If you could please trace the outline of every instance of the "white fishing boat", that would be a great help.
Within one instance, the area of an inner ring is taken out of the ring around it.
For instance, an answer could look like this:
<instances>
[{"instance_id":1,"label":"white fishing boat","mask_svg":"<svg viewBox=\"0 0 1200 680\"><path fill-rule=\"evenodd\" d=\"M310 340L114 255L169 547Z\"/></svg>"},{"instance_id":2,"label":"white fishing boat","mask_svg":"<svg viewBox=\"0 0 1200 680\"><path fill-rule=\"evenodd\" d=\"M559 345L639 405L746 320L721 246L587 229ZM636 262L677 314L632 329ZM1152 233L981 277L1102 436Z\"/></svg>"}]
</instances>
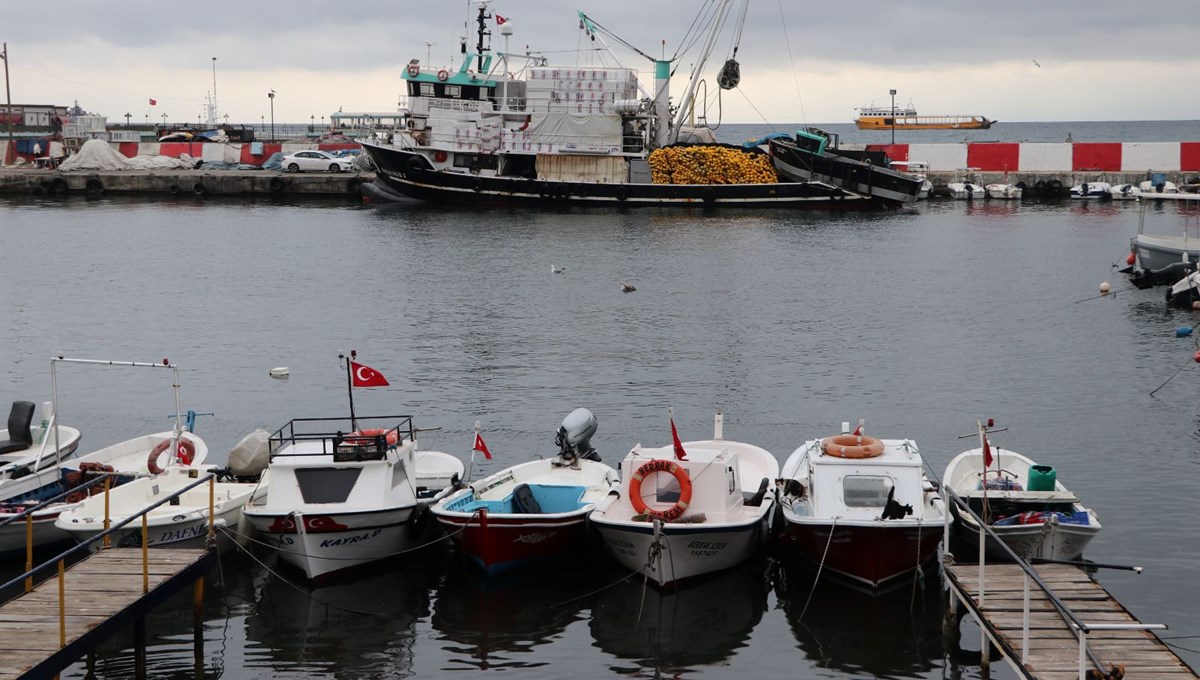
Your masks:
<instances>
[{"instance_id":1,"label":"white fishing boat","mask_svg":"<svg viewBox=\"0 0 1200 680\"><path fill-rule=\"evenodd\" d=\"M52 401L42 405L43 418L40 425L34 426L33 421L36 408L34 402L16 401L12 405L6 429L0 431L0 502L36 500L42 488L59 480L58 466L75 455L81 436L79 429L59 425L56 420ZM50 497L51 492L40 497Z\"/></svg>"},{"instance_id":2,"label":"white fishing boat","mask_svg":"<svg viewBox=\"0 0 1200 680\"><path fill-rule=\"evenodd\" d=\"M1141 280L1150 285L1162 284L1169 285L1179 281L1191 267L1179 266L1182 262L1196 263L1200 255L1200 195L1182 192L1173 194L1146 194L1137 191L1136 196L1141 202L1137 234L1131 240L1131 251L1135 258L1130 271L1136 286ZM1163 205L1161 210L1150 210L1160 200L1165 204L1176 204L1179 210L1173 209L1168 205ZM1152 212L1158 218L1148 226L1147 212ZM1159 275L1153 275L1167 267L1174 268ZM1171 226L1163 226L1164 220Z\"/></svg>"},{"instance_id":3,"label":"white fishing boat","mask_svg":"<svg viewBox=\"0 0 1200 680\"><path fill-rule=\"evenodd\" d=\"M65 535L53 525L59 514L93 494L102 492L103 487L98 484L86 489L79 489L98 476L115 473L109 485L116 486L142 476L155 474L170 466L198 466L204 464L209 449L203 439L183 427L194 427L195 412L189 411L186 421L179 409L179 378L177 366L166 361L159 363L123 362L56 357L51 359L52 386L57 385L56 373L58 364L91 364L95 365L164 368L172 369L175 394L176 421L174 429L136 437L81 455L75 450L75 455L59 464L46 467L38 472L8 479L0 485L4 495L0 499L8 506L0 510L0 522L38 503L68 492L63 501L54 503L36 512L33 539L35 548L61 541ZM0 525L0 552L23 550L27 540L25 527L19 522ZM45 412L51 421L57 417L57 391L54 387L53 400ZM49 439L64 438L68 428L51 426Z\"/></svg>"},{"instance_id":4,"label":"white fishing boat","mask_svg":"<svg viewBox=\"0 0 1200 680\"><path fill-rule=\"evenodd\" d=\"M1020 199L1023 195L1023 188L1010 183L1005 182L1003 183L993 183L985 185L985 190L989 198L1006 200L1011 199Z\"/></svg>"},{"instance_id":5,"label":"white fishing boat","mask_svg":"<svg viewBox=\"0 0 1200 680\"><path fill-rule=\"evenodd\" d=\"M713 440L678 442L661 448L644 448L638 443L621 462L619 488L589 516L616 562L642 575L652 584L661 586L730 569L760 554L768 537L775 497L769 488L779 473L778 461L767 451L752 444L723 440L721 413L716 414Z\"/></svg>"},{"instance_id":6,"label":"white fishing boat","mask_svg":"<svg viewBox=\"0 0 1200 680\"><path fill-rule=\"evenodd\" d=\"M490 575L577 552L586 545L588 516L618 483L618 472L602 462L590 442L598 423L590 411L580 408L566 417L557 433L558 455L514 465L449 493L431 506L433 514L470 560Z\"/></svg>"},{"instance_id":7,"label":"white fishing boat","mask_svg":"<svg viewBox=\"0 0 1200 680\"><path fill-rule=\"evenodd\" d=\"M926 477L922 455L912 439L881 439L865 435L862 422L854 433L845 422L839 435L806 441L785 462L780 479L783 525L777 529L785 554L794 554L826 570L877 589L922 567L935 557L944 524L944 507L935 485Z\"/></svg>"},{"instance_id":8,"label":"white fishing boat","mask_svg":"<svg viewBox=\"0 0 1200 680\"><path fill-rule=\"evenodd\" d=\"M1089 543L1102 528L1096 515L1059 481L1054 467L1037 464L1025 455L984 442L984 446L959 453L948 465L943 476L943 483L983 519L997 536L1020 557L1071 560L1079 558ZM979 523L951 502L957 534L977 551L979 543ZM985 544L986 553L994 559L1009 559L1008 554L989 537Z\"/></svg>"},{"instance_id":9,"label":"white fishing boat","mask_svg":"<svg viewBox=\"0 0 1200 680\"><path fill-rule=\"evenodd\" d=\"M1111 198L1111 184L1101 181L1094 181L1090 182L1084 182L1074 186L1069 191L1070 197L1074 199L1106 199Z\"/></svg>"},{"instance_id":10,"label":"white fishing boat","mask_svg":"<svg viewBox=\"0 0 1200 680\"><path fill-rule=\"evenodd\" d=\"M1145 194L1174 194L1181 193L1176 183L1166 180L1165 176L1139 182L1137 190Z\"/></svg>"},{"instance_id":11,"label":"white fishing boat","mask_svg":"<svg viewBox=\"0 0 1200 680\"><path fill-rule=\"evenodd\" d=\"M270 436L270 462L262 480L268 492L253 498L242 511L256 531L274 545L279 558L302 571L310 581L328 578L337 573L375 561L396 557L427 544L437 523L429 521L428 504L419 497L418 488L429 488L421 481L423 469L430 479L441 479L447 469L456 469L461 479L463 464L449 454L425 450L418 459L416 433L409 415L362 418L293 419Z\"/></svg>"},{"instance_id":12,"label":"white fishing boat","mask_svg":"<svg viewBox=\"0 0 1200 680\"><path fill-rule=\"evenodd\" d=\"M60 513L54 526L83 542L103 532L107 524L113 526L137 514L147 507L176 494L176 498L147 512L146 545L151 547L192 548L214 547L223 553L240 544L244 545L250 534L241 510L255 493L265 494L267 489L255 483L216 481L196 484L205 475L217 473L217 468L210 466L204 468L173 466L152 477L143 477L111 489L106 497L104 493L93 495ZM112 545L131 547L142 545L141 520L134 520L112 536ZM102 545L98 540L91 547L97 551Z\"/></svg>"},{"instance_id":13,"label":"white fishing boat","mask_svg":"<svg viewBox=\"0 0 1200 680\"><path fill-rule=\"evenodd\" d=\"M947 183L947 190L950 197L955 199L966 200L983 199L986 195L986 187L975 179L973 173L979 170L976 168L968 168L960 171L962 177L959 181Z\"/></svg>"},{"instance_id":14,"label":"white fishing boat","mask_svg":"<svg viewBox=\"0 0 1200 680\"><path fill-rule=\"evenodd\" d=\"M1114 184L1110 190L1110 196L1112 200L1138 200L1137 194L1139 190L1138 186L1130 183Z\"/></svg>"}]
</instances>

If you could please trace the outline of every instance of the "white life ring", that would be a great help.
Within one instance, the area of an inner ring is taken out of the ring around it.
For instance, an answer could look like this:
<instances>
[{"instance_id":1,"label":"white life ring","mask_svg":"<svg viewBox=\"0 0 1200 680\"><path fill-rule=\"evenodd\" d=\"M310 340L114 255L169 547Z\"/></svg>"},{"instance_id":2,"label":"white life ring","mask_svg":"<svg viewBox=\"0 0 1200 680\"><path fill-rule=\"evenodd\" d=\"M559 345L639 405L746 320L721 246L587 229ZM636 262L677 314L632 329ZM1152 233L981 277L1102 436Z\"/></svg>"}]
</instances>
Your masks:
<instances>
[{"instance_id":1,"label":"white life ring","mask_svg":"<svg viewBox=\"0 0 1200 680\"><path fill-rule=\"evenodd\" d=\"M440 69L437 73L437 77L439 81L445 81L448 79L449 75L448 71L445 69Z\"/></svg>"},{"instance_id":2,"label":"white life ring","mask_svg":"<svg viewBox=\"0 0 1200 680\"><path fill-rule=\"evenodd\" d=\"M415 64L410 64L407 68L407 72L410 77L417 77L420 72L420 67Z\"/></svg>"}]
</instances>

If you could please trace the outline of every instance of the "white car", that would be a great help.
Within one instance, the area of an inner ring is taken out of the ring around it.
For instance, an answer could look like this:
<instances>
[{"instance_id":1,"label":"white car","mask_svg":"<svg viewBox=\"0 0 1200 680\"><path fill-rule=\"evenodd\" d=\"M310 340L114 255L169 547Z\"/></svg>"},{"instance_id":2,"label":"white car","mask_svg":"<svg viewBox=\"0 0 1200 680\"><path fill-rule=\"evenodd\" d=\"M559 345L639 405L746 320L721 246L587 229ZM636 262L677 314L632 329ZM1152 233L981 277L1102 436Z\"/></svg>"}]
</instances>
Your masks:
<instances>
[{"instance_id":1,"label":"white car","mask_svg":"<svg viewBox=\"0 0 1200 680\"><path fill-rule=\"evenodd\" d=\"M286 155L281 158L281 165L282 169L289 172L312 171L319 171L340 172L352 170L353 158L336 156L324 151L314 150L307 150Z\"/></svg>"}]
</instances>

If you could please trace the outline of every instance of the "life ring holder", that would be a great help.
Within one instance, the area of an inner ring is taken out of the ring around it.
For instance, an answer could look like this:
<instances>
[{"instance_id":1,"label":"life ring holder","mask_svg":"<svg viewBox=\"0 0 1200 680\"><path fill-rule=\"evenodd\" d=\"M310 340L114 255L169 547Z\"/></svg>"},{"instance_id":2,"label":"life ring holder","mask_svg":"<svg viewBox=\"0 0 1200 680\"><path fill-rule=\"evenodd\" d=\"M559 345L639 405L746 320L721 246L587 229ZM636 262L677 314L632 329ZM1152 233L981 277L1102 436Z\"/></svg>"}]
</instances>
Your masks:
<instances>
[{"instance_id":1,"label":"life ring holder","mask_svg":"<svg viewBox=\"0 0 1200 680\"><path fill-rule=\"evenodd\" d=\"M856 459L877 457L884 452L884 445L882 441L872 437L849 434L841 434L822 440L822 448L825 454L836 457Z\"/></svg>"},{"instance_id":2,"label":"life ring holder","mask_svg":"<svg viewBox=\"0 0 1200 680\"><path fill-rule=\"evenodd\" d=\"M433 160L438 163L442 163L446 161L448 157L446 151L438 149L433 152Z\"/></svg>"},{"instance_id":3,"label":"life ring holder","mask_svg":"<svg viewBox=\"0 0 1200 680\"><path fill-rule=\"evenodd\" d=\"M410 64L406 70L410 77L417 77L420 73L420 67L416 64Z\"/></svg>"},{"instance_id":4,"label":"life ring holder","mask_svg":"<svg viewBox=\"0 0 1200 680\"><path fill-rule=\"evenodd\" d=\"M384 436L389 447L395 447L398 443L400 439L399 432L396 428L389 429L377 428L354 431L348 434L343 438L342 443L346 445L355 446L363 446L374 443L379 436Z\"/></svg>"},{"instance_id":5,"label":"life ring holder","mask_svg":"<svg viewBox=\"0 0 1200 680\"><path fill-rule=\"evenodd\" d=\"M444 82L448 79L449 75L448 71L445 69L440 69L437 73L437 80Z\"/></svg>"},{"instance_id":6,"label":"life ring holder","mask_svg":"<svg viewBox=\"0 0 1200 680\"><path fill-rule=\"evenodd\" d=\"M673 521L679 518L689 506L692 496L692 485L686 470L673 461L662 459L652 459L640 466L631 478L629 488L629 495L630 501L636 514L644 514L653 519L659 519L665 521ZM659 510L648 507L641 494L641 484L646 477L652 474L661 472L668 473L675 477L680 486L680 497L671 508L664 510Z\"/></svg>"},{"instance_id":7,"label":"life ring holder","mask_svg":"<svg viewBox=\"0 0 1200 680\"><path fill-rule=\"evenodd\" d=\"M151 451L147 459L147 468L151 474L156 475L162 472L163 468L158 465L158 460L161 454L170 448L172 439L164 439L157 444ZM194 442L186 438L180 437L177 454L178 460L185 465L190 465L194 459L196 451Z\"/></svg>"}]
</instances>

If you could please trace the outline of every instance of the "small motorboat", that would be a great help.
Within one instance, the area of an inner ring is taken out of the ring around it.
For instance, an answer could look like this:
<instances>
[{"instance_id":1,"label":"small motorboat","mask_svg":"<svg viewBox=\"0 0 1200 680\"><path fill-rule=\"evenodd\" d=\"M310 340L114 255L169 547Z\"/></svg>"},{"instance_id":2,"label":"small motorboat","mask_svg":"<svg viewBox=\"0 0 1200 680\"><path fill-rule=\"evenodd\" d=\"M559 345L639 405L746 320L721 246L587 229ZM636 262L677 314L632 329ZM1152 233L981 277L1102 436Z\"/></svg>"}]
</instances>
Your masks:
<instances>
[{"instance_id":1,"label":"small motorboat","mask_svg":"<svg viewBox=\"0 0 1200 680\"><path fill-rule=\"evenodd\" d=\"M1095 512L1085 507L1059 480L1053 467L1037 464L1025 455L990 445L984 433L981 447L962 452L952 459L944 472L943 483L970 507L1014 553L1024 559L1034 558L1073 560L1080 557L1088 544L1102 529ZM951 503L956 533L977 551L980 534L979 525L975 518L961 510L956 503ZM994 559L1009 559L1008 554L989 537L985 544L986 553Z\"/></svg>"},{"instance_id":2,"label":"small motorboat","mask_svg":"<svg viewBox=\"0 0 1200 680\"><path fill-rule=\"evenodd\" d=\"M924 462L915 442L909 439L880 439L865 435L862 422L853 434L845 422L839 435L806 441L785 461L780 481L780 503L784 524L778 531L783 551L870 588L880 588L902 576L913 573L934 558L943 531L944 507L936 485L925 475Z\"/></svg>"},{"instance_id":3,"label":"small motorboat","mask_svg":"<svg viewBox=\"0 0 1200 680\"><path fill-rule=\"evenodd\" d=\"M552 458L541 458L507 468L445 495L431 506L431 511L469 559L490 575L528 564L566 555L583 546L587 533L587 518L598 502L603 500L619 481L617 471L602 462L590 442L598 423L590 411L580 408L568 415L557 432L558 454Z\"/></svg>"},{"instance_id":4,"label":"small motorboat","mask_svg":"<svg viewBox=\"0 0 1200 680\"><path fill-rule=\"evenodd\" d=\"M995 199L1018 199L1022 198L1023 192L1023 188L1013 184L1007 183L994 183L986 185L985 189L988 197Z\"/></svg>"},{"instance_id":5,"label":"small motorboat","mask_svg":"<svg viewBox=\"0 0 1200 680\"><path fill-rule=\"evenodd\" d=\"M268 488L265 494L253 496L242 511L255 530L275 546L280 559L302 571L309 581L323 580L360 565L398 556L424 546L432 537L436 522L431 522L427 502L420 497L432 480L440 484L449 469L460 479L464 468L460 460L442 452L418 451L411 415L366 418L293 419L269 437L270 459L261 483Z\"/></svg>"},{"instance_id":6,"label":"small motorboat","mask_svg":"<svg viewBox=\"0 0 1200 680\"><path fill-rule=\"evenodd\" d=\"M1168 303L1173 307L1181 309L1197 309L1200 302L1200 272L1194 271L1167 288L1166 298Z\"/></svg>"},{"instance_id":7,"label":"small motorboat","mask_svg":"<svg viewBox=\"0 0 1200 680\"><path fill-rule=\"evenodd\" d=\"M1147 285L1169 285L1179 281L1186 272L1175 273L1180 262L1196 263L1200 256L1200 204L1200 195L1183 192L1172 194L1147 194L1135 191L1135 197L1140 199L1139 223L1137 233L1131 240L1130 248L1135 257L1134 266L1130 272L1135 284L1149 272L1156 272L1175 265L1175 270L1166 271L1163 276L1157 276ZM1152 210L1161 201L1179 202L1179 210ZM1152 223L1147 230L1147 213L1167 221L1166 225ZM1169 218L1180 216L1178 221ZM1161 199L1152 201L1143 199Z\"/></svg>"},{"instance_id":8,"label":"small motorboat","mask_svg":"<svg viewBox=\"0 0 1200 680\"><path fill-rule=\"evenodd\" d=\"M251 482L215 481L194 486L147 513L146 545L151 547L190 548L216 547L221 554L245 543L250 535L241 510L254 494L266 494L266 488ZM203 475L218 472L216 467L199 468L175 465L152 477L143 477L110 489L107 496L102 492L91 496L60 513L55 523L56 528L70 534L80 543L105 531L106 516L111 527L141 512L145 508L196 483ZM112 536L112 544L123 547L142 546L141 521L133 521ZM90 547L97 551L101 546L98 540ZM210 521L210 485L211 484L212 516Z\"/></svg>"},{"instance_id":9,"label":"small motorboat","mask_svg":"<svg viewBox=\"0 0 1200 680\"><path fill-rule=\"evenodd\" d=\"M1180 193L1178 186L1173 182L1165 180L1165 177L1160 177L1150 180L1145 180L1139 183L1137 190L1145 194L1175 194Z\"/></svg>"},{"instance_id":10,"label":"small motorboat","mask_svg":"<svg viewBox=\"0 0 1200 680\"><path fill-rule=\"evenodd\" d=\"M1112 187L1109 183L1100 181L1095 181L1091 182L1086 182L1073 186L1070 190L1070 197L1074 199L1106 199L1111 198L1111 191Z\"/></svg>"},{"instance_id":11,"label":"small motorboat","mask_svg":"<svg viewBox=\"0 0 1200 680\"><path fill-rule=\"evenodd\" d=\"M32 500L38 499L41 488L59 480L58 466L75 455L81 436L80 430L57 424L52 403L48 401L42 405L43 417L41 425L33 426L36 404L28 401L15 401L12 405L6 429L0 430L0 502ZM45 493L41 498L51 497L54 493Z\"/></svg>"},{"instance_id":12,"label":"small motorboat","mask_svg":"<svg viewBox=\"0 0 1200 680\"><path fill-rule=\"evenodd\" d=\"M638 443L621 462L619 487L589 517L618 564L643 575L652 585L663 586L733 568L760 554L768 537L775 498L769 488L778 475L778 461L766 450L750 444L723 440L721 413L716 414L713 440L682 442L673 434L674 444L658 448L644 448Z\"/></svg>"},{"instance_id":13,"label":"small motorboat","mask_svg":"<svg viewBox=\"0 0 1200 680\"><path fill-rule=\"evenodd\" d=\"M1127 183L1113 185L1110 190L1110 196L1112 200L1135 200L1138 198L1137 193L1139 190L1136 185Z\"/></svg>"},{"instance_id":14,"label":"small motorboat","mask_svg":"<svg viewBox=\"0 0 1200 680\"><path fill-rule=\"evenodd\" d=\"M969 173L975 170L973 167L963 171L963 179L955 182L951 182L947 184L947 190L951 198L965 200L983 199L986 195L986 190L984 185L973 179Z\"/></svg>"}]
</instances>

